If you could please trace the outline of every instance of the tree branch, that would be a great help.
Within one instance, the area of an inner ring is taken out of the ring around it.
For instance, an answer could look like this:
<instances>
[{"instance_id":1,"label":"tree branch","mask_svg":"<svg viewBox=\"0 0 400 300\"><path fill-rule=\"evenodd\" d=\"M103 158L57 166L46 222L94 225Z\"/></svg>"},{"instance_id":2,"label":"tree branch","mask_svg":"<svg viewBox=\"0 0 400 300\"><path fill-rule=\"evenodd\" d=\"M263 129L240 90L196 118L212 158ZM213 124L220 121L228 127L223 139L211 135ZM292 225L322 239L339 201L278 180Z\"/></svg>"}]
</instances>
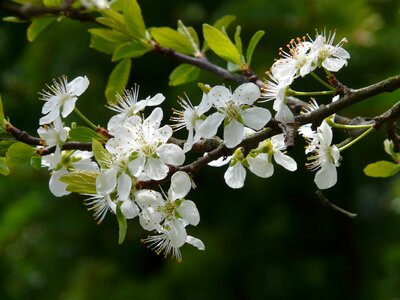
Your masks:
<instances>
[{"instance_id":1,"label":"tree branch","mask_svg":"<svg viewBox=\"0 0 400 300\"><path fill-rule=\"evenodd\" d=\"M338 206L329 201L323 194L321 190L318 189L315 193L316 194L323 205L336 211L350 218L356 218L357 216L357 214L349 212Z\"/></svg>"}]
</instances>

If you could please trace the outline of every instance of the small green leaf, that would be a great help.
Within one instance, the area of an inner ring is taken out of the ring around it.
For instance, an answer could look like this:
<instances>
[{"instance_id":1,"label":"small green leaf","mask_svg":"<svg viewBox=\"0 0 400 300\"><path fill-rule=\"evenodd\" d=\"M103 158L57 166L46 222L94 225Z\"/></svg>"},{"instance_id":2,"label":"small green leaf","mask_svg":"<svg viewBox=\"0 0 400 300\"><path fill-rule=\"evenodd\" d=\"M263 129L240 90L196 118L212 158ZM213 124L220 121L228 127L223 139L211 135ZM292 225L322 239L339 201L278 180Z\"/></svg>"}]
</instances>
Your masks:
<instances>
[{"instance_id":1,"label":"small green leaf","mask_svg":"<svg viewBox=\"0 0 400 300\"><path fill-rule=\"evenodd\" d=\"M10 171L8 167L6 162L6 158L4 157L0 157L0 174L6 176L10 174Z\"/></svg>"},{"instance_id":2,"label":"small green leaf","mask_svg":"<svg viewBox=\"0 0 400 300\"><path fill-rule=\"evenodd\" d=\"M186 83L191 82L197 79L200 73L200 69L194 66L187 64L181 64L173 70L169 77L169 85L172 86L177 86Z\"/></svg>"},{"instance_id":3,"label":"small green leaf","mask_svg":"<svg viewBox=\"0 0 400 300\"><path fill-rule=\"evenodd\" d=\"M150 45L147 45L133 40L133 41L122 44L116 49L115 50L112 57L112 61L117 61L124 58L132 58L139 57L150 51L152 49Z\"/></svg>"},{"instance_id":4,"label":"small green leaf","mask_svg":"<svg viewBox=\"0 0 400 300\"><path fill-rule=\"evenodd\" d=\"M124 43L130 40L129 36L123 33L114 30L101 28L91 28L93 29L88 29L88 30L91 34L99 37L107 41L118 44Z\"/></svg>"},{"instance_id":5,"label":"small green leaf","mask_svg":"<svg viewBox=\"0 0 400 300\"><path fill-rule=\"evenodd\" d=\"M92 139L101 140L105 139L101 137L100 137L98 133L95 131L87 127L82 126L78 126L70 130L69 135L69 139L74 141L81 142L92 142Z\"/></svg>"},{"instance_id":6,"label":"small green leaf","mask_svg":"<svg viewBox=\"0 0 400 300\"><path fill-rule=\"evenodd\" d=\"M7 165L11 168L30 162L30 159L34 153L34 149L33 147L23 143L19 142L12 144L8 149L7 154L6 152Z\"/></svg>"},{"instance_id":7,"label":"small green leaf","mask_svg":"<svg viewBox=\"0 0 400 300\"><path fill-rule=\"evenodd\" d=\"M374 177L389 177L394 175L400 171L400 164L392 163L394 162L384 161L377 161L379 162L372 163L368 165L364 168L364 172L367 176Z\"/></svg>"},{"instance_id":8,"label":"small green leaf","mask_svg":"<svg viewBox=\"0 0 400 300\"><path fill-rule=\"evenodd\" d=\"M235 45L237 49L240 54L243 52L242 49L242 42L240 36L241 30L241 26L237 26L236 29L234 37L235 43Z\"/></svg>"},{"instance_id":9,"label":"small green leaf","mask_svg":"<svg viewBox=\"0 0 400 300\"><path fill-rule=\"evenodd\" d=\"M60 181L67 184L67 191L84 194L96 194L96 178L98 177L99 173L91 171L81 170L74 170L74 171L60 177Z\"/></svg>"},{"instance_id":10,"label":"small green leaf","mask_svg":"<svg viewBox=\"0 0 400 300\"><path fill-rule=\"evenodd\" d=\"M265 33L265 31L261 30L259 31L257 31L252 37L250 41L249 45L247 49L246 56L246 61L248 65L250 65L252 59L253 53L258 43Z\"/></svg>"},{"instance_id":11,"label":"small green leaf","mask_svg":"<svg viewBox=\"0 0 400 300\"><path fill-rule=\"evenodd\" d=\"M92 141L92 150L97 162L100 166L102 168L109 168L109 167L111 163L112 156L103 146L98 140L94 139Z\"/></svg>"},{"instance_id":12,"label":"small green leaf","mask_svg":"<svg viewBox=\"0 0 400 300\"><path fill-rule=\"evenodd\" d=\"M100 17L96 18L96 21L100 23L115 30L129 35L130 34L127 28L124 17L123 15L117 12L112 9L104 9L99 11L102 15L102 17Z\"/></svg>"},{"instance_id":13,"label":"small green leaf","mask_svg":"<svg viewBox=\"0 0 400 300\"><path fill-rule=\"evenodd\" d=\"M223 17L222 17L216 21L213 25L213 26L219 30L224 30L229 27L229 26L236 18L235 16L231 15L227 15ZM204 41L202 51L205 52L209 49L208 45L206 41Z\"/></svg>"},{"instance_id":14,"label":"small green leaf","mask_svg":"<svg viewBox=\"0 0 400 300\"><path fill-rule=\"evenodd\" d=\"M121 244L122 244L126 236L127 228L127 223L126 219L121 210L122 201L121 201L117 203L116 210L116 214L119 227L119 236L118 243Z\"/></svg>"},{"instance_id":15,"label":"small green leaf","mask_svg":"<svg viewBox=\"0 0 400 300\"><path fill-rule=\"evenodd\" d=\"M199 39L197 33L194 29L193 27L189 27L185 26L183 22L180 20L178 20L178 32L185 36L189 41L195 51L196 52L200 52L199 45Z\"/></svg>"},{"instance_id":16,"label":"small green leaf","mask_svg":"<svg viewBox=\"0 0 400 300\"><path fill-rule=\"evenodd\" d=\"M41 17L33 20L31 24L29 26L27 30L27 38L29 42L33 42L43 30L56 21L56 17Z\"/></svg>"},{"instance_id":17,"label":"small green leaf","mask_svg":"<svg viewBox=\"0 0 400 300\"><path fill-rule=\"evenodd\" d=\"M34 155L36 156L32 156L30 160L30 163L33 168L37 170L41 169L41 164L42 160L41 156Z\"/></svg>"},{"instance_id":18,"label":"small green leaf","mask_svg":"<svg viewBox=\"0 0 400 300\"><path fill-rule=\"evenodd\" d=\"M116 43L112 43L106 40L105 39L95 35L91 35L90 43L90 47L97 50L97 51L102 52L108 54L112 54L116 49L116 48L120 45Z\"/></svg>"},{"instance_id":19,"label":"small green leaf","mask_svg":"<svg viewBox=\"0 0 400 300\"><path fill-rule=\"evenodd\" d=\"M116 93L122 93L128 82L131 66L131 61L129 58L125 58L118 63L110 74L105 92L106 98L109 104L116 102Z\"/></svg>"},{"instance_id":20,"label":"small green leaf","mask_svg":"<svg viewBox=\"0 0 400 300\"><path fill-rule=\"evenodd\" d=\"M7 139L9 140L4 140L0 141L0 156L5 156L7 151L10 146L18 142L18 141L11 139Z\"/></svg>"},{"instance_id":21,"label":"small green leaf","mask_svg":"<svg viewBox=\"0 0 400 300\"><path fill-rule=\"evenodd\" d=\"M139 5L136 0L125 0L123 8L123 14L128 30L133 37L139 40L146 39L146 29L142 14L141 9Z\"/></svg>"},{"instance_id":22,"label":"small green leaf","mask_svg":"<svg viewBox=\"0 0 400 300\"><path fill-rule=\"evenodd\" d=\"M196 51L190 41L186 36L179 32L171 28L167 27L161 27L157 28L151 28L150 31L151 36L163 47L169 48L183 54L193 55Z\"/></svg>"},{"instance_id":23,"label":"small green leaf","mask_svg":"<svg viewBox=\"0 0 400 300\"><path fill-rule=\"evenodd\" d=\"M212 26L204 23L203 27L203 31L204 37L207 43L212 50L219 56L225 60L229 61L240 66L241 62L240 54L235 46L231 41L224 33Z\"/></svg>"}]
</instances>

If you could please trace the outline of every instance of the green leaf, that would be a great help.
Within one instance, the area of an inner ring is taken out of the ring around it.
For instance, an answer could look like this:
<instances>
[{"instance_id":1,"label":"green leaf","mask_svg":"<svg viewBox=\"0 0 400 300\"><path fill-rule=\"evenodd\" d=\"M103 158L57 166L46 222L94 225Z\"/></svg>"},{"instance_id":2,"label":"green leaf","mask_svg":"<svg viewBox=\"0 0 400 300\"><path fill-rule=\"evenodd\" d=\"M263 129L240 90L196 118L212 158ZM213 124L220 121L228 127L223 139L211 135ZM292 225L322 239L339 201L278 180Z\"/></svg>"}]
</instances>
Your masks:
<instances>
[{"instance_id":1,"label":"green leaf","mask_svg":"<svg viewBox=\"0 0 400 300\"><path fill-rule=\"evenodd\" d=\"M241 61L240 54L235 46L231 41L224 33L212 26L204 23L203 27L203 31L204 37L206 41L209 46L217 55L226 60L238 65L241 65Z\"/></svg>"},{"instance_id":2,"label":"green leaf","mask_svg":"<svg viewBox=\"0 0 400 300\"><path fill-rule=\"evenodd\" d=\"M2 99L0 94L0 126L3 127L4 117L4 113Z\"/></svg>"},{"instance_id":3,"label":"green leaf","mask_svg":"<svg viewBox=\"0 0 400 300\"><path fill-rule=\"evenodd\" d=\"M192 47L195 51L196 52L200 52L199 45L199 39L197 33L194 29L193 27L189 27L185 26L183 22L180 20L178 20L178 32L185 36L187 40L191 43Z\"/></svg>"},{"instance_id":4,"label":"green leaf","mask_svg":"<svg viewBox=\"0 0 400 300\"><path fill-rule=\"evenodd\" d=\"M181 64L173 70L169 77L169 85L172 86L177 86L186 83L191 82L197 79L200 73L200 69L194 66L187 64Z\"/></svg>"},{"instance_id":5,"label":"green leaf","mask_svg":"<svg viewBox=\"0 0 400 300\"><path fill-rule=\"evenodd\" d=\"M0 141L0 156L5 156L7 151L10 146L18 142L19 141L17 141L13 139L7 139L9 140L4 140Z\"/></svg>"},{"instance_id":6,"label":"green leaf","mask_svg":"<svg viewBox=\"0 0 400 300\"><path fill-rule=\"evenodd\" d=\"M99 28L93 28L87 30L92 34L112 43L120 44L129 41L131 38L127 35L118 31L113 30L109 29Z\"/></svg>"},{"instance_id":7,"label":"green leaf","mask_svg":"<svg viewBox=\"0 0 400 300\"><path fill-rule=\"evenodd\" d=\"M112 54L116 49L116 48L120 45L116 43L112 43L106 40L105 39L95 35L91 35L90 46L91 48L95 49L100 52L102 52L108 54Z\"/></svg>"},{"instance_id":8,"label":"green leaf","mask_svg":"<svg viewBox=\"0 0 400 300\"><path fill-rule=\"evenodd\" d=\"M12 144L8 149L7 154L6 152L7 165L11 168L21 165L25 163L29 163L32 156L35 152L33 147L23 143L19 142Z\"/></svg>"},{"instance_id":9,"label":"green leaf","mask_svg":"<svg viewBox=\"0 0 400 300\"><path fill-rule=\"evenodd\" d=\"M250 66L253 54L254 51L258 43L265 33L265 31L261 30L259 30L253 35L250 41L249 45L247 49L246 56L246 63Z\"/></svg>"},{"instance_id":10,"label":"green leaf","mask_svg":"<svg viewBox=\"0 0 400 300\"><path fill-rule=\"evenodd\" d=\"M77 126L79 127L72 128L69 133L69 139L74 141L81 142L92 142L92 139L100 140L104 140L105 138L100 137L98 133L92 129L82 126Z\"/></svg>"},{"instance_id":11,"label":"green leaf","mask_svg":"<svg viewBox=\"0 0 400 300\"><path fill-rule=\"evenodd\" d=\"M5 22L16 23L30 23L30 21L13 16L7 16L9 17L4 17L1 19Z\"/></svg>"},{"instance_id":12,"label":"green leaf","mask_svg":"<svg viewBox=\"0 0 400 300\"><path fill-rule=\"evenodd\" d=\"M133 40L133 41L122 44L116 49L115 50L112 57L112 61L117 61L124 58L132 58L139 57L150 51L153 48L149 45L147 45Z\"/></svg>"},{"instance_id":13,"label":"green leaf","mask_svg":"<svg viewBox=\"0 0 400 300\"><path fill-rule=\"evenodd\" d=\"M102 168L109 168L109 167L111 163L112 156L103 146L98 140L94 139L92 141L92 150L97 162L100 166Z\"/></svg>"},{"instance_id":14,"label":"green leaf","mask_svg":"<svg viewBox=\"0 0 400 300\"><path fill-rule=\"evenodd\" d=\"M6 158L4 157L0 157L0 174L6 176L10 174L10 171L7 165Z\"/></svg>"},{"instance_id":15,"label":"green leaf","mask_svg":"<svg viewBox=\"0 0 400 300\"><path fill-rule=\"evenodd\" d=\"M368 165L364 168L364 172L367 176L374 177L389 177L394 175L400 171L400 164L392 163L394 162L384 161L377 161L379 162L372 163Z\"/></svg>"},{"instance_id":16,"label":"green leaf","mask_svg":"<svg viewBox=\"0 0 400 300\"><path fill-rule=\"evenodd\" d=\"M240 36L241 30L241 26L237 26L236 29L234 37L235 43L235 45L237 49L240 54L243 52L242 49L242 42Z\"/></svg>"},{"instance_id":17,"label":"green leaf","mask_svg":"<svg viewBox=\"0 0 400 300\"><path fill-rule=\"evenodd\" d=\"M96 194L96 178L98 177L99 173L91 171L81 170L74 170L74 171L60 177L60 181L67 184L67 191L84 194Z\"/></svg>"},{"instance_id":18,"label":"green leaf","mask_svg":"<svg viewBox=\"0 0 400 300\"><path fill-rule=\"evenodd\" d=\"M43 30L56 21L56 17L41 17L33 20L31 24L29 26L27 30L27 38L29 42L33 42L39 35Z\"/></svg>"},{"instance_id":19,"label":"green leaf","mask_svg":"<svg viewBox=\"0 0 400 300\"><path fill-rule=\"evenodd\" d=\"M118 243L121 244L122 244L126 236L127 228L127 223L126 219L121 210L122 201L119 201L116 208L116 214L118 222L119 228L119 238Z\"/></svg>"},{"instance_id":20,"label":"green leaf","mask_svg":"<svg viewBox=\"0 0 400 300\"><path fill-rule=\"evenodd\" d=\"M139 40L146 39L146 29L142 14L141 9L139 5L136 0L124 0L123 12L123 16L127 26L129 33L135 38Z\"/></svg>"},{"instance_id":21,"label":"green leaf","mask_svg":"<svg viewBox=\"0 0 400 300\"><path fill-rule=\"evenodd\" d=\"M213 25L213 26L219 30L224 30L229 27L229 26L236 18L235 16L231 15L227 15L217 20ZM203 45L202 51L205 52L209 49L209 47L206 41L205 41Z\"/></svg>"},{"instance_id":22,"label":"green leaf","mask_svg":"<svg viewBox=\"0 0 400 300\"><path fill-rule=\"evenodd\" d=\"M130 34L127 28L124 17L123 15L111 9L104 9L99 12L102 14L102 17L95 18L97 19L95 20L101 24L102 24L115 30L129 35Z\"/></svg>"},{"instance_id":23,"label":"green leaf","mask_svg":"<svg viewBox=\"0 0 400 300\"><path fill-rule=\"evenodd\" d=\"M61 5L63 1L61 0L43 0L43 4L48 7L55 6L59 6Z\"/></svg>"},{"instance_id":24,"label":"green leaf","mask_svg":"<svg viewBox=\"0 0 400 300\"><path fill-rule=\"evenodd\" d=\"M131 61L129 58L125 58L118 63L110 74L105 92L106 98L109 104L116 102L116 93L122 93L128 82L131 66Z\"/></svg>"},{"instance_id":25,"label":"green leaf","mask_svg":"<svg viewBox=\"0 0 400 300\"><path fill-rule=\"evenodd\" d=\"M31 157L30 162L31 166L35 169L37 170L41 169L42 163L41 165L42 160L42 157L40 156L35 155Z\"/></svg>"},{"instance_id":26,"label":"green leaf","mask_svg":"<svg viewBox=\"0 0 400 300\"><path fill-rule=\"evenodd\" d=\"M196 51L190 41L186 36L179 32L171 28L167 27L161 27L157 28L151 28L150 31L151 36L163 47L169 48L183 54L193 55Z\"/></svg>"}]
</instances>

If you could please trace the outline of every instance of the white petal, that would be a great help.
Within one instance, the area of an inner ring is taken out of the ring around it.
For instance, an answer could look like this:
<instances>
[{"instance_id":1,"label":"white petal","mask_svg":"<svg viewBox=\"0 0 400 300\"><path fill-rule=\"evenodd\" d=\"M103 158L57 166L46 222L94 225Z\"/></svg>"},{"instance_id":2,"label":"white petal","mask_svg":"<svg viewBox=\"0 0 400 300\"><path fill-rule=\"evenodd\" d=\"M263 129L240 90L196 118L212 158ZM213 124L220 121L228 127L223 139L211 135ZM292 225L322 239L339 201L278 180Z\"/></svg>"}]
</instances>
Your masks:
<instances>
[{"instance_id":1,"label":"white petal","mask_svg":"<svg viewBox=\"0 0 400 300\"><path fill-rule=\"evenodd\" d=\"M327 189L335 185L337 181L337 172L336 168L333 164L329 163L322 165L321 169L316 173L314 181L319 189Z\"/></svg>"},{"instance_id":2,"label":"white petal","mask_svg":"<svg viewBox=\"0 0 400 300\"><path fill-rule=\"evenodd\" d=\"M159 135L160 142L165 143L166 143L171 136L172 136L173 132L172 128L170 126L166 125L157 130L157 132Z\"/></svg>"},{"instance_id":3,"label":"white petal","mask_svg":"<svg viewBox=\"0 0 400 300\"><path fill-rule=\"evenodd\" d=\"M152 97L153 98L142 100L146 102L146 106L156 106L160 104L165 100L165 96L163 94L159 93Z\"/></svg>"},{"instance_id":4,"label":"white petal","mask_svg":"<svg viewBox=\"0 0 400 300\"><path fill-rule=\"evenodd\" d=\"M257 107L252 107L242 111L240 114L243 119L243 122L245 126L258 130L262 128L268 123L271 118L271 114L268 109Z\"/></svg>"},{"instance_id":5,"label":"white petal","mask_svg":"<svg viewBox=\"0 0 400 300\"><path fill-rule=\"evenodd\" d=\"M159 180L164 179L167 175L169 170L168 166L159 159L155 159L151 157L149 157L146 162L145 164L144 171L147 176L154 180Z\"/></svg>"},{"instance_id":6,"label":"white petal","mask_svg":"<svg viewBox=\"0 0 400 300\"><path fill-rule=\"evenodd\" d=\"M256 100L260 98L260 90L258 86L255 84L250 82L248 83L241 84L239 87L238 86L234 92L232 97L234 102L242 104L249 104L249 105L253 104Z\"/></svg>"},{"instance_id":7,"label":"white petal","mask_svg":"<svg viewBox=\"0 0 400 300\"><path fill-rule=\"evenodd\" d=\"M121 173L119 177L118 176L117 191L118 195L120 200L124 200L129 198L132 186L132 181L130 176L125 173Z\"/></svg>"},{"instance_id":8,"label":"white petal","mask_svg":"<svg viewBox=\"0 0 400 300\"><path fill-rule=\"evenodd\" d=\"M138 176L142 173L145 163L145 158L142 156L138 156L137 158L129 162L128 166L129 170L133 176L137 177Z\"/></svg>"},{"instance_id":9,"label":"white petal","mask_svg":"<svg viewBox=\"0 0 400 300\"><path fill-rule=\"evenodd\" d=\"M61 115L62 115L63 118L67 117L74 109L76 101L77 101L77 97L73 97L71 98L70 98L64 102Z\"/></svg>"},{"instance_id":10,"label":"white petal","mask_svg":"<svg viewBox=\"0 0 400 300\"><path fill-rule=\"evenodd\" d=\"M42 114L46 114L53 110L59 103L57 100L58 98L53 96L48 100L45 102L42 108Z\"/></svg>"},{"instance_id":11,"label":"white petal","mask_svg":"<svg viewBox=\"0 0 400 300\"><path fill-rule=\"evenodd\" d=\"M41 125L45 124L49 124L51 123L58 118L60 114L59 107L60 106L55 106L53 110L48 114L39 119L39 124Z\"/></svg>"},{"instance_id":12,"label":"white petal","mask_svg":"<svg viewBox=\"0 0 400 300\"><path fill-rule=\"evenodd\" d=\"M190 244L197 248L199 250L205 250L205 246L203 242L201 240L188 235L186 241L186 243Z\"/></svg>"},{"instance_id":13,"label":"white petal","mask_svg":"<svg viewBox=\"0 0 400 300\"><path fill-rule=\"evenodd\" d=\"M229 163L232 157L233 156L229 156L225 157L221 157L216 160L212 161L209 163L208 164L209 166L218 167L225 165ZM207 153L203 154L206 155L207 155Z\"/></svg>"},{"instance_id":14,"label":"white petal","mask_svg":"<svg viewBox=\"0 0 400 300\"><path fill-rule=\"evenodd\" d=\"M178 146L174 144L164 144L157 148L157 153L162 161L167 164L172 164L170 165L178 166L183 164L185 160L185 154L183 150Z\"/></svg>"},{"instance_id":15,"label":"white petal","mask_svg":"<svg viewBox=\"0 0 400 300\"><path fill-rule=\"evenodd\" d=\"M285 138L283 133L281 134L276 135L272 137L271 138L271 142L274 150L282 150L286 148L284 140Z\"/></svg>"},{"instance_id":16,"label":"white petal","mask_svg":"<svg viewBox=\"0 0 400 300\"><path fill-rule=\"evenodd\" d=\"M178 199L183 198L188 194L191 188L191 181L189 175L186 173L181 171L177 171L171 178L171 184L170 188L168 192L170 200L174 201Z\"/></svg>"},{"instance_id":17,"label":"white petal","mask_svg":"<svg viewBox=\"0 0 400 300\"><path fill-rule=\"evenodd\" d=\"M236 120L234 118L229 124L225 126L224 131L224 139L226 147L231 148L235 147L236 146L243 140L244 134L244 125Z\"/></svg>"},{"instance_id":18,"label":"white petal","mask_svg":"<svg viewBox=\"0 0 400 300\"><path fill-rule=\"evenodd\" d=\"M224 175L224 178L227 185L232 188L238 189L243 187L246 176L246 171L244 167L243 167L241 163L237 163L233 166L230 166L227 170Z\"/></svg>"},{"instance_id":19,"label":"white petal","mask_svg":"<svg viewBox=\"0 0 400 300\"><path fill-rule=\"evenodd\" d=\"M331 127L328 124L325 119L317 129L318 131L321 135L321 144L328 146L330 146L332 141L333 136Z\"/></svg>"},{"instance_id":20,"label":"white petal","mask_svg":"<svg viewBox=\"0 0 400 300\"><path fill-rule=\"evenodd\" d=\"M280 165L286 169L290 171L295 171L297 168L297 164L295 160L289 156L286 155L279 151L275 151L274 154L274 159L276 162L276 163Z\"/></svg>"},{"instance_id":21,"label":"white petal","mask_svg":"<svg viewBox=\"0 0 400 300\"><path fill-rule=\"evenodd\" d=\"M143 209L146 208L151 207L154 209L156 209L161 206L164 206L164 201L162 195L158 192L153 190L149 190L143 189L145 190L139 190L135 195L135 200L138 205Z\"/></svg>"},{"instance_id":22,"label":"white petal","mask_svg":"<svg viewBox=\"0 0 400 300\"><path fill-rule=\"evenodd\" d=\"M89 81L87 77L85 75L84 77L80 76L67 84L67 89L68 93L74 96L80 96L87 88L89 84Z\"/></svg>"},{"instance_id":23,"label":"white petal","mask_svg":"<svg viewBox=\"0 0 400 300\"><path fill-rule=\"evenodd\" d=\"M117 184L117 170L115 169L109 169L99 174L99 175L96 179L96 191L101 195L105 195L111 193L115 188Z\"/></svg>"},{"instance_id":24,"label":"white petal","mask_svg":"<svg viewBox=\"0 0 400 300\"><path fill-rule=\"evenodd\" d=\"M161 108L160 107L156 107L151 113L149 117L147 117L143 123L143 126L148 126L154 128L159 128L161 121L163 117L163 112Z\"/></svg>"},{"instance_id":25,"label":"white petal","mask_svg":"<svg viewBox=\"0 0 400 300\"><path fill-rule=\"evenodd\" d=\"M202 99L200 103L196 109L197 114L200 116L204 114L205 112L209 111L209 110L212 106L212 102L209 98L207 94L203 93Z\"/></svg>"},{"instance_id":26,"label":"white petal","mask_svg":"<svg viewBox=\"0 0 400 300\"><path fill-rule=\"evenodd\" d=\"M280 122L285 124L288 123L293 123L294 121L294 116L292 112L287 105L283 104L279 107L279 108L275 116L275 119Z\"/></svg>"},{"instance_id":27,"label":"white petal","mask_svg":"<svg viewBox=\"0 0 400 300\"><path fill-rule=\"evenodd\" d=\"M200 216L197 208L194 202L190 200L185 200L179 207L177 210L181 217L190 224L194 226L198 224L200 220Z\"/></svg>"},{"instance_id":28,"label":"white petal","mask_svg":"<svg viewBox=\"0 0 400 300\"><path fill-rule=\"evenodd\" d=\"M171 228L168 232L169 237L171 242L171 246L174 247L178 248L182 246L186 241L187 235L186 230L183 224L182 220L174 220L171 224Z\"/></svg>"},{"instance_id":29,"label":"white petal","mask_svg":"<svg viewBox=\"0 0 400 300\"><path fill-rule=\"evenodd\" d=\"M224 107L226 106L226 102L232 99L232 95L229 89L224 86L215 86L209 91L208 95L209 101L210 99L217 108Z\"/></svg>"},{"instance_id":30,"label":"white petal","mask_svg":"<svg viewBox=\"0 0 400 300\"><path fill-rule=\"evenodd\" d=\"M61 176L68 174L68 173L67 169L63 168L62 169L55 171L53 171L49 181L49 188L52 193L57 197L59 197L70 194L70 192L66 189L68 185L64 183L59 180Z\"/></svg>"},{"instance_id":31,"label":"white petal","mask_svg":"<svg viewBox=\"0 0 400 300\"><path fill-rule=\"evenodd\" d=\"M139 209L135 203L131 200L130 199L126 199L122 204L121 207L121 211L123 214L127 219L131 219L135 217L139 214Z\"/></svg>"},{"instance_id":32,"label":"white petal","mask_svg":"<svg viewBox=\"0 0 400 300\"><path fill-rule=\"evenodd\" d=\"M218 128L224 119L226 117L222 114L217 112L208 117L207 119L203 121L199 127L196 132L196 135L198 135L201 137L206 138L210 138L216 135Z\"/></svg>"},{"instance_id":33,"label":"white petal","mask_svg":"<svg viewBox=\"0 0 400 300\"><path fill-rule=\"evenodd\" d=\"M267 178L273 175L274 169L274 168L273 164L269 161L268 154L264 153L262 153L254 157L247 157L247 161L249 164L249 170L254 174L262 178Z\"/></svg>"}]
</instances>

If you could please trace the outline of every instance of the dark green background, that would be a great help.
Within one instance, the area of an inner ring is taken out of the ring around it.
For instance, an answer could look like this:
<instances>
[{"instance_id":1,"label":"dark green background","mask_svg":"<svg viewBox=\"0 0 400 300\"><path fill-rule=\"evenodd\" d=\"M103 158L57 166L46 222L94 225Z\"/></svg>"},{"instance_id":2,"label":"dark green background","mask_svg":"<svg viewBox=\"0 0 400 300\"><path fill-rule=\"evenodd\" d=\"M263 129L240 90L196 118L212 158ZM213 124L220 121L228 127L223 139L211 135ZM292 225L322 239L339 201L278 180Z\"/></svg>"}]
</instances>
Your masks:
<instances>
[{"instance_id":1,"label":"dark green background","mask_svg":"<svg viewBox=\"0 0 400 300\"><path fill-rule=\"evenodd\" d=\"M203 253L187 245L182 248L183 262L179 264L170 259L163 260L139 242L148 233L141 229L136 219L129 222L128 234L124 245L117 245L118 231L116 219L110 213L102 224L98 227L83 204L84 197L72 195L56 199L47 188L49 175L45 170L38 172L29 167L14 170L10 176L0 178L0 299L194 299L376 299L389 300L400 299L400 181L399 176L385 180L366 178L361 171L367 164L382 159L389 159L382 147L384 135L379 131L344 152L337 185L324 193L330 200L350 211L358 213L358 218L351 220L323 206L315 196L314 174L304 169L303 140L297 139L297 149L290 153L298 162L299 170L292 174L277 165L273 178L264 180L248 174L245 188L238 190L228 189L223 180L224 169L203 168L195 178L198 189L191 192L188 197L196 202L201 215L201 223L196 227L188 227L189 233L203 240L207 248ZM338 38L346 37L350 41L345 46L352 56L347 67L337 75L343 83L353 88L365 86L400 72L400 5L398 0L276 1L140 1L147 26L175 26L178 18L200 30L203 22L211 23L223 15L234 14L241 26L244 46L255 31L262 29L267 32L254 57L254 71L262 77L277 57L279 48L292 38L323 29L337 29ZM77 106L97 124L105 125L112 112L106 109L103 93L109 73L113 67L110 57L88 48L89 36L86 30L91 25L70 21L63 21L52 26L33 43L28 43L25 35L27 24L0 23L0 88L6 114L16 126L35 134L42 104L38 99L38 93L52 79L64 74L71 79L79 75L87 75L91 83ZM168 75L177 64L161 56L151 53L133 62L130 84L137 83L141 86L140 95L144 97L160 92L166 94L169 107L177 107L176 100L185 90L194 103L198 103L202 92L193 84L175 88L168 87ZM348 117L378 115L399 100L400 92L375 97L343 112ZM203 73L199 81L213 85L224 83L216 76ZM296 87L303 90L320 89L312 79L305 79ZM344 138L344 134L335 132L335 143ZM320 99L321 104L331 99Z\"/></svg>"}]
</instances>

